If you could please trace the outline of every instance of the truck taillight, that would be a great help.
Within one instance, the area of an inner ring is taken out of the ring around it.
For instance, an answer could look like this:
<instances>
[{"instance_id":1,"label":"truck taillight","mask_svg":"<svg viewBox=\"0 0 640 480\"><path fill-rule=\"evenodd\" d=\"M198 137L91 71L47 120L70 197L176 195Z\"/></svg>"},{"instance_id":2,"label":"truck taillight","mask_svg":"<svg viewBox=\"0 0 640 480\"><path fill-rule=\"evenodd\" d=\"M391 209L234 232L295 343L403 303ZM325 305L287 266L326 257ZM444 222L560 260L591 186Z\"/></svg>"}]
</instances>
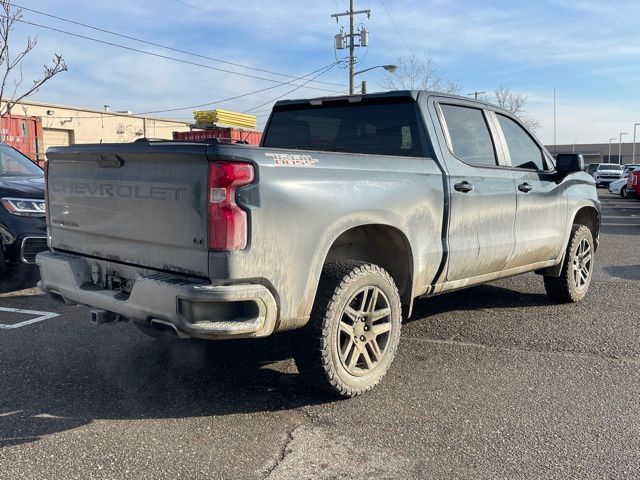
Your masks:
<instances>
[{"instance_id":1,"label":"truck taillight","mask_svg":"<svg viewBox=\"0 0 640 480\"><path fill-rule=\"evenodd\" d=\"M214 162L210 164L208 206L209 222L208 237L209 249L213 251L233 251L245 249L247 243L248 229L247 212L236 204L236 193L238 188L252 183L255 178L254 167L249 163L226 162Z\"/></svg>"},{"instance_id":2,"label":"truck taillight","mask_svg":"<svg viewBox=\"0 0 640 480\"><path fill-rule=\"evenodd\" d=\"M47 228L51 227L50 226L50 214L49 201L48 188L49 166L49 161L45 159L44 166L45 190L44 199L45 197L45 216Z\"/></svg>"}]
</instances>

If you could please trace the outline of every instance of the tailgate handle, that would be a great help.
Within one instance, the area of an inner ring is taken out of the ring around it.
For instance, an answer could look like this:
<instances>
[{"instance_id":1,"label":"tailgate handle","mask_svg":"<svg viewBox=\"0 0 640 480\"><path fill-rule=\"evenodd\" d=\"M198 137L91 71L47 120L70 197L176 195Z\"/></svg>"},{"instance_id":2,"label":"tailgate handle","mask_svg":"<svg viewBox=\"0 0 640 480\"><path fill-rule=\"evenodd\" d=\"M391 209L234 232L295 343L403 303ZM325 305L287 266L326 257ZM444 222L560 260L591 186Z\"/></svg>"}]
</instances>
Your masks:
<instances>
[{"instance_id":1,"label":"tailgate handle","mask_svg":"<svg viewBox=\"0 0 640 480\"><path fill-rule=\"evenodd\" d=\"M118 155L114 154L105 155L101 154L98 160L99 166L105 168L121 168L124 164L124 159Z\"/></svg>"}]
</instances>

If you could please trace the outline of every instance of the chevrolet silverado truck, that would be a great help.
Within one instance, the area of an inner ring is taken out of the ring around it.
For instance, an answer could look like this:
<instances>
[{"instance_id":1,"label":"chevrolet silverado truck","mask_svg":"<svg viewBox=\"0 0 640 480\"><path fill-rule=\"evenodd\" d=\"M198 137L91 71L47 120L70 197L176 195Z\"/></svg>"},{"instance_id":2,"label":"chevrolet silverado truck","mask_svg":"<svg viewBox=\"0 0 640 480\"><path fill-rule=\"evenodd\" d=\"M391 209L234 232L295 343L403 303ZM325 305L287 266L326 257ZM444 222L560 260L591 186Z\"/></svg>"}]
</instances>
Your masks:
<instances>
[{"instance_id":1,"label":"chevrolet silverado truck","mask_svg":"<svg viewBox=\"0 0 640 480\"><path fill-rule=\"evenodd\" d=\"M295 329L293 347L298 370L315 385L344 397L356 396L374 387L388 370L398 346L402 319L410 317L414 300L534 270L542 276L548 295L556 302L576 302L585 296L592 278L600 224L600 208L593 179L583 171L583 159L577 155L560 155L555 161L538 140L511 114L487 103L424 91L402 91L367 95L279 101L269 117L260 147L236 144L139 141L127 144L77 145L47 150L47 214L49 251L38 254L42 290L66 302L90 306L94 323L128 319L153 336L168 331L179 338L220 339L264 336Z\"/></svg>"}]
</instances>

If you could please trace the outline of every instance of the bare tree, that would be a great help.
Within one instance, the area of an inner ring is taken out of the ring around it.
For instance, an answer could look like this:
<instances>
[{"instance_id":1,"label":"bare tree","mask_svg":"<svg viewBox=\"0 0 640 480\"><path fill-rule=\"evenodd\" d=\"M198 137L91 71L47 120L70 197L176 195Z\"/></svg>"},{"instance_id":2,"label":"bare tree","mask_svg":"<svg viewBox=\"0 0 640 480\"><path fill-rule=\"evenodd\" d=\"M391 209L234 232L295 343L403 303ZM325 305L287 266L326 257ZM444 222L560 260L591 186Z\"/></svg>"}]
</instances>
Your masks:
<instances>
[{"instance_id":1,"label":"bare tree","mask_svg":"<svg viewBox=\"0 0 640 480\"><path fill-rule=\"evenodd\" d=\"M395 73L387 75L384 82L384 86L390 90L406 90L421 89L454 94L459 94L462 89L461 85L454 81L443 77L438 71L432 58L428 57L424 58L412 54L405 56L399 57L397 61L398 69Z\"/></svg>"},{"instance_id":2,"label":"bare tree","mask_svg":"<svg viewBox=\"0 0 640 480\"><path fill-rule=\"evenodd\" d=\"M501 86L493 92L493 99L488 99L500 107L510 112L517 117L529 128L533 130L537 129L540 126L538 121L529 117L526 111L525 106L528 99L526 95L511 91L508 87Z\"/></svg>"},{"instance_id":3,"label":"bare tree","mask_svg":"<svg viewBox=\"0 0 640 480\"><path fill-rule=\"evenodd\" d=\"M421 89L458 95L462 93L462 86L457 82L443 77L437 69L434 60L430 57L423 58L413 54L405 56L398 57L398 70L394 73L389 73L385 79L384 86L390 90L406 90ZM505 86L500 86L491 95L482 97L483 100L495 104L517 116L527 127L533 130L539 128L539 122L529 117L525 108L528 99L526 95L515 92Z\"/></svg>"},{"instance_id":4,"label":"bare tree","mask_svg":"<svg viewBox=\"0 0 640 480\"><path fill-rule=\"evenodd\" d=\"M33 80L31 85L21 89L24 78L22 70L22 61L37 45L37 37L28 37L26 43L20 51L13 53L9 45L11 33L16 25L22 18L22 10L12 6L9 0L0 0L0 116L11 112L12 107L25 98L36 93L42 85L59 73L67 71L67 66L62 56L55 53L52 63L44 66L44 70L40 78ZM11 89L11 95L5 99L5 95Z\"/></svg>"}]
</instances>

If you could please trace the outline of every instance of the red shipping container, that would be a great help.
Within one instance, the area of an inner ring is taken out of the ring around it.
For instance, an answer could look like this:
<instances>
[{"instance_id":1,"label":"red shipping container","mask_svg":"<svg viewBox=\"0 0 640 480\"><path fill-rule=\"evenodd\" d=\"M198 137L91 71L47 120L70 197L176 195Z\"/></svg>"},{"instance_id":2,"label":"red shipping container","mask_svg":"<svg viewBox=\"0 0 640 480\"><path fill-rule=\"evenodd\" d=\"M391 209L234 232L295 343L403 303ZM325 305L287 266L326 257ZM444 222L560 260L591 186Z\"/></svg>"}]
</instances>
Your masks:
<instances>
[{"instance_id":1,"label":"red shipping container","mask_svg":"<svg viewBox=\"0 0 640 480\"><path fill-rule=\"evenodd\" d=\"M173 139L185 141L204 141L208 139L215 138L226 143L245 142L251 145L259 145L262 136L262 132L253 130L247 130L230 127L212 127L205 130L194 130L186 132L173 132Z\"/></svg>"},{"instance_id":2,"label":"red shipping container","mask_svg":"<svg viewBox=\"0 0 640 480\"><path fill-rule=\"evenodd\" d=\"M42 127L40 118L14 115L6 115L1 118L0 129L0 141L5 143L18 150L35 162L39 161L38 154L39 149L42 144Z\"/></svg>"}]
</instances>

